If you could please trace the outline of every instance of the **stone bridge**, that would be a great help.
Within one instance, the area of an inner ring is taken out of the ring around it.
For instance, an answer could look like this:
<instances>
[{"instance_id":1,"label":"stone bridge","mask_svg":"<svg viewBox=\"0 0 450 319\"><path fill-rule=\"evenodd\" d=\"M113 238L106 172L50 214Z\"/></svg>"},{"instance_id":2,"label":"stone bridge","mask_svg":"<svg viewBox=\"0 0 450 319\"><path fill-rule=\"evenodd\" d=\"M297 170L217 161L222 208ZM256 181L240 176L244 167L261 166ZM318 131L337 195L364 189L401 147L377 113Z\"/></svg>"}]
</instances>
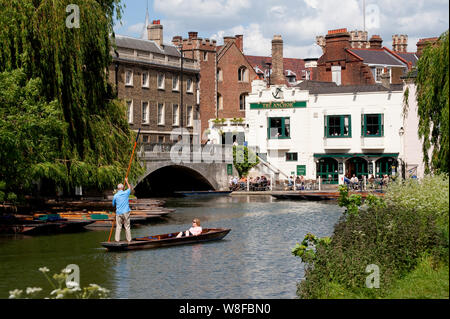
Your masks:
<instances>
[{"instance_id":1,"label":"stone bridge","mask_svg":"<svg viewBox=\"0 0 450 319\"><path fill-rule=\"evenodd\" d=\"M186 146L169 144L146 144L142 146L137 155L139 160L146 169L145 173L138 179L136 189L137 193L148 195L148 192L153 193L172 193L176 191L201 191L212 190L221 191L230 189L228 184L230 173L234 176L239 175L232 164L233 162L232 147L226 147L222 145L200 145L196 148L191 145Z\"/></svg>"}]
</instances>

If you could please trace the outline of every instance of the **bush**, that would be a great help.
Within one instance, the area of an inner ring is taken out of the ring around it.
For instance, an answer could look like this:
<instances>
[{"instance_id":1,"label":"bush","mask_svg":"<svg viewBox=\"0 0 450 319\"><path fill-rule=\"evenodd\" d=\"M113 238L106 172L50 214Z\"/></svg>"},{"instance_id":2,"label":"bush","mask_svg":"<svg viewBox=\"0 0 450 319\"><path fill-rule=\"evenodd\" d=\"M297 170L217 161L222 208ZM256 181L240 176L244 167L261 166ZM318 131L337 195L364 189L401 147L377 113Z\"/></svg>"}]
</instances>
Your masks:
<instances>
[{"instance_id":1,"label":"bush","mask_svg":"<svg viewBox=\"0 0 450 319\"><path fill-rule=\"evenodd\" d=\"M411 272L416 266L421 256L426 253L432 253L435 260L444 257L448 261L448 199L449 193L447 176L425 177L422 181L410 181L394 184L389 188L384 201L379 198L369 197L363 206L355 209L354 200L342 198L339 203L347 203L351 209L343 215L335 227L334 233L328 245L317 245L313 260L303 260L309 263L305 269L306 279L298 285L297 295L302 298L323 298L325 291L331 287L339 287L338 291L349 291L357 296L365 296L370 298L383 296L397 279ZM380 289L367 289L365 285L367 276L366 267L372 264L378 265L380 272Z\"/></svg>"}]
</instances>

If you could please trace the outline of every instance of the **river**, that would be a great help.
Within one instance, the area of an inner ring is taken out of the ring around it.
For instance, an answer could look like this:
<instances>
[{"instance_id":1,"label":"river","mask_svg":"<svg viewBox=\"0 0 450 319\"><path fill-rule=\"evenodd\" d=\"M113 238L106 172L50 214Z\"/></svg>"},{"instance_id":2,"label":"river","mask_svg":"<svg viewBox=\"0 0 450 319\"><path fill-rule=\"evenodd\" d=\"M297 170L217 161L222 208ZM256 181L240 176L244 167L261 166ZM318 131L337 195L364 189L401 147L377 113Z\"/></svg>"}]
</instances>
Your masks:
<instances>
[{"instance_id":1,"label":"river","mask_svg":"<svg viewBox=\"0 0 450 319\"><path fill-rule=\"evenodd\" d=\"M50 273L58 272L70 264L79 265L81 286L95 283L110 290L112 298L174 298L178 299L187 298L261 298L290 299L296 297L296 285L304 276L303 265L300 259L291 254L291 249L309 232L319 236L330 236L343 210L334 202L281 201L268 196L227 196L211 198L178 198L166 199L166 207L175 208L176 212L172 213L162 221L132 228L132 237L188 230L194 217L200 218L203 227L231 228L231 232L222 240L205 243L146 250L116 253L106 252L98 243L108 239L109 230L86 231L81 233L37 236L0 236L0 298L8 298L10 290L31 287L41 287L50 292L49 284L38 268L45 266L50 269Z\"/></svg>"}]
</instances>

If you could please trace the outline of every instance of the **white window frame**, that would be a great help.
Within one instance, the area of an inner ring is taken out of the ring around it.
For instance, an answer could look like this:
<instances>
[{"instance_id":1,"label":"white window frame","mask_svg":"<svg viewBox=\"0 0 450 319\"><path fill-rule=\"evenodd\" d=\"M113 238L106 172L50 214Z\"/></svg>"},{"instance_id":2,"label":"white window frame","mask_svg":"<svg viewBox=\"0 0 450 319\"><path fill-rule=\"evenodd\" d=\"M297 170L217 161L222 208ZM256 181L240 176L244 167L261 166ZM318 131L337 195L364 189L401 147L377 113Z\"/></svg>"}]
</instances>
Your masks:
<instances>
[{"instance_id":1,"label":"white window frame","mask_svg":"<svg viewBox=\"0 0 450 319\"><path fill-rule=\"evenodd\" d=\"M149 88L149 72L145 71L147 72L142 72L141 79L142 80L141 83L142 87L147 88ZM147 77L145 84L144 81L144 74L148 76Z\"/></svg>"},{"instance_id":2,"label":"white window frame","mask_svg":"<svg viewBox=\"0 0 450 319\"><path fill-rule=\"evenodd\" d=\"M173 105L172 103L172 126L179 126L180 120L180 108L179 104L174 103ZM177 112L175 113L175 105L176 107ZM176 121L174 121L175 119L175 115L176 113Z\"/></svg>"},{"instance_id":3,"label":"white window frame","mask_svg":"<svg viewBox=\"0 0 450 319\"><path fill-rule=\"evenodd\" d=\"M125 70L125 86L131 86L132 88L133 84L133 78L134 76L133 71L134 70L129 69ZM127 81L127 75L130 73L131 74L130 79L130 81Z\"/></svg>"},{"instance_id":4,"label":"white window frame","mask_svg":"<svg viewBox=\"0 0 450 319\"><path fill-rule=\"evenodd\" d=\"M186 92L191 93L193 93L193 79L189 77L188 77L186 81ZM190 82L190 86L189 84Z\"/></svg>"},{"instance_id":5,"label":"white window frame","mask_svg":"<svg viewBox=\"0 0 450 319\"><path fill-rule=\"evenodd\" d=\"M248 69L244 66L240 66L238 70L238 82L248 82Z\"/></svg>"},{"instance_id":6,"label":"white window frame","mask_svg":"<svg viewBox=\"0 0 450 319\"><path fill-rule=\"evenodd\" d=\"M188 105L187 107L186 116L187 114L186 125L188 127L192 127L193 125L194 115L194 111L193 106Z\"/></svg>"},{"instance_id":7,"label":"white window frame","mask_svg":"<svg viewBox=\"0 0 450 319\"><path fill-rule=\"evenodd\" d=\"M141 106L142 115L141 113L142 119L142 124L149 124L149 102L147 101L142 101ZM146 108L145 119L144 117L144 104L146 104Z\"/></svg>"},{"instance_id":8,"label":"white window frame","mask_svg":"<svg viewBox=\"0 0 450 319\"><path fill-rule=\"evenodd\" d=\"M157 88L161 90L164 90L165 88L165 74L163 73L158 73L157 76ZM159 81L162 76L162 81L160 86L160 81Z\"/></svg>"},{"instance_id":9,"label":"white window frame","mask_svg":"<svg viewBox=\"0 0 450 319\"><path fill-rule=\"evenodd\" d=\"M180 80L179 76L174 74L172 78L172 91L179 91L180 84ZM176 78L176 86L174 86L174 81Z\"/></svg>"},{"instance_id":10,"label":"white window frame","mask_svg":"<svg viewBox=\"0 0 450 319\"><path fill-rule=\"evenodd\" d=\"M129 124L133 124L133 104L134 104L132 99L130 100L126 100L127 108L127 119Z\"/></svg>"},{"instance_id":11,"label":"white window frame","mask_svg":"<svg viewBox=\"0 0 450 319\"><path fill-rule=\"evenodd\" d=\"M165 104L163 103L158 103L157 106L157 125L165 125ZM161 122L160 119L160 106L162 106L161 118Z\"/></svg>"},{"instance_id":12,"label":"white window frame","mask_svg":"<svg viewBox=\"0 0 450 319\"><path fill-rule=\"evenodd\" d=\"M332 82L335 82L337 85L341 85L342 81L341 80L341 70L342 72L341 66L331 66L332 76Z\"/></svg>"}]
</instances>

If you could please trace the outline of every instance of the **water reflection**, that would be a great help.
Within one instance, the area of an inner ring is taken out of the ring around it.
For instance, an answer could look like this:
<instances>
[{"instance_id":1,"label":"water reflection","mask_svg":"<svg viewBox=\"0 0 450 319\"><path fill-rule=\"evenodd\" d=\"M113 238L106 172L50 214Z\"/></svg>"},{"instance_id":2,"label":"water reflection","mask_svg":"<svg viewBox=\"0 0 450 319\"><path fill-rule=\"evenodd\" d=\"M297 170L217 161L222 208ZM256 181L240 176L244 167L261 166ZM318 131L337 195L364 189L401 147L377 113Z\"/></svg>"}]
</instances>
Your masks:
<instances>
[{"instance_id":1,"label":"water reflection","mask_svg":"<svg viewBox=\"0 0 450 319\"><path fill-rule=\"evenodd\" d=\"M38 271L39 267L46 266L55 272L72 263L80 266L82 285L96 283L111 290L114 298L295 298L296 284L303 276L303 267L299 259L291 255L291 250L309 231L319 236L330 235L342 211L336 204L328 203L278 201L269 196L230 196L210 198L187 198L167 199L167 206L177 210L163 221L132 229L133 237L182 231L189 228L193 218L200 218L203 228L220 227L233 229L222 241L119 253L109 253L100 248L99 242L108 239L109 230L87 232L75 234L22 238L0 237L0 298L7 298L9 290L34 286L43 287L49 286Z\"/></svg>"}]
</instances>

